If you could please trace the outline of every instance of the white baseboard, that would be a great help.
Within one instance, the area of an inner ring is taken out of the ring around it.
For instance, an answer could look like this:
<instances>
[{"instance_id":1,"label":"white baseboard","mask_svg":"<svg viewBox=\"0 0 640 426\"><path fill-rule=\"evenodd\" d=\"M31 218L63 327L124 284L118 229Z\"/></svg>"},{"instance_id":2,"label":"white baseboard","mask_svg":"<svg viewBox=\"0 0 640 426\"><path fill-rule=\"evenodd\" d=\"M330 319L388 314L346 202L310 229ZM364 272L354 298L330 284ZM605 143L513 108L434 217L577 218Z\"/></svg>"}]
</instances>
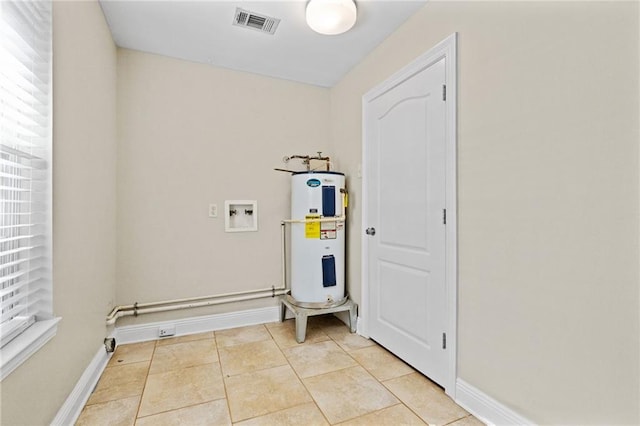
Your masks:
<instances>
[{"instance_id":1,"label":"white baseboard","mask_svg":"<svg viewBox=\"0 0 640 426\"><path fill-rule=\"evenodd\" d=\"M71 392L51 423L51 425L58 425L63 426L76 424L75 423L95 387L112 354L106 352L105 347L101 346L92 360L85 370L74 388Z\"/></svg>"},{"instance_id":2,"label":"white baseboard","mask_svg":"<svg viewBox=\"0 0 640 426\"><path fill-rule=\"evenodd\" d=\"M487 424L499 426L504 425L515 425L522 426L535 425L535 423L525 418L461 379L457 379L456 384L456 403L472 414L477 418Z\"/></svg>"},{"instance_id":3,"label":"white baseboard","mask_svg":"<svg viewBox=\"0 0 640 426\"><path fill-rule=\"evenodd\" d=\"M159 338L159 329L162 327L175 326L175 335L171 337L212 331L279 321L280 310L280 306L274 306L249 310L204 316L168 321L118 327L114 330L113 337L115 337L117 345L124 344L155 340Z\"/></svg>"}]
</instances>

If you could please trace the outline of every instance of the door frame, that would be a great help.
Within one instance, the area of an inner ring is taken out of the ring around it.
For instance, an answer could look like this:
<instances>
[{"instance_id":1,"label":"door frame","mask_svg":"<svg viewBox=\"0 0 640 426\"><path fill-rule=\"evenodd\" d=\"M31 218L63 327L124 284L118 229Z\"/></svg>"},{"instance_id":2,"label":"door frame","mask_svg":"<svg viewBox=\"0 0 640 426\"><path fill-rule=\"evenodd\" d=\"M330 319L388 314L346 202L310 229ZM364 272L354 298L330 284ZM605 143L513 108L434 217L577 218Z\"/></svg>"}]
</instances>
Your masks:
<instances>
[{"instance_id":1,"label":"door frame","mask_svg":"<svg viewBox=\"0 0 640 426\"><path fill-rule=\"evenodd\" d=\"M457 33L455 32L363 95L362 100L362 225L363 230L368 226L368 196L369 184L367 158L368 153L365 111L369 103L409 78L444 58L445 62L446 103L445 158L446 173L445 178L445 207L447 212L445 234L445 254L446 260L445 267L447 343L448 355L448 369L444 386L447 394L455 399L457 371L457 190ZM358 329L361 335L368 337L369 319L369 287L368 236L362 231L361 237L362 297L360 308L360 320Z\"/></svg>"}]
</instances>

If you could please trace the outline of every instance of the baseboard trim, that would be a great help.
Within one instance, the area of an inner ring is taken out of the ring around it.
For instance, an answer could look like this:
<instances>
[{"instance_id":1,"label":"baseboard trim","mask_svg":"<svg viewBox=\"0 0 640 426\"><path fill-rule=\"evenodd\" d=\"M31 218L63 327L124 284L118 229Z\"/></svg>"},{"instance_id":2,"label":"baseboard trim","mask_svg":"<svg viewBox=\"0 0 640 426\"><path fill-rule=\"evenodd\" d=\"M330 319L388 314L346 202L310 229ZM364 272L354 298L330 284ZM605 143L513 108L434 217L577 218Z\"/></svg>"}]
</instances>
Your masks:
<instances>
[{"instance_id":1,"label":"baseboard trim","mask_svg":"<svg viewBox=\"0 0 640 426\"><path fill-rule=\"evenodd\" d=\"M522 426L535 425L535 423L525 418L473 386L461 379L457 379L456 384L456 403L472 414L477 418L486 424L499 426L502 425L518 425Z\"/></svg>"},{"instance_id":2,"label":"baseboard trim","mask_svg":"<svg viewBox=\"0 0 640 426\"><path fill-rule=\"evenodd\" d=\"M76 421L94 389L112 354L106 352L104 346L100 346L96 354L81 376L76 385L61 407L51 423L51 425L58 425L63 426L75 424Z\"/></svg>"},{"instance_id":3,"label":"baseboard trim","mask_svg":"<svg viewBox=\"0 0 640 426\"><path fill-rule=\"evenodd\" d=\"M275 306L234 312L187 318L183 319L142 324L118 327L114 330L113 335L116 339L117 345L124 344L155 340L159 338L159 328L171 325L175 326L175 334L173 337L205 332L253 325L279 321L280 315L280 306Z\"/></svg>"}]
</instances>

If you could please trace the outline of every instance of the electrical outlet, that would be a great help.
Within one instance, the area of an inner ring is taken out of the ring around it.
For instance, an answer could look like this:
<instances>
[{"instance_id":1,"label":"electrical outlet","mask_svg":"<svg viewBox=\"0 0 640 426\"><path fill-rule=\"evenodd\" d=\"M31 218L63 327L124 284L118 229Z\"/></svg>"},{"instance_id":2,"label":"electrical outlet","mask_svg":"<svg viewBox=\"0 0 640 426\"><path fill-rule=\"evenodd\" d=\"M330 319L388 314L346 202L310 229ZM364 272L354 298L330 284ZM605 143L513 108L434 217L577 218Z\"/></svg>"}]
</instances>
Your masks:
<instances>
[{"instance_id":1,"label":"electrical outlet","mask_svg":"<svg viewBox=\"0 0 640 426\"><path fill-rule=\"evenodd\" d=\"M218 209L217 204L209 204L209 217L212 218L216 218L218 214Z\"/></svg>"},{"instance_id":2,"label":"electrical outlet","mask_svg":"<svg viewBox=\"0 0 640 426\"><path fill-rule=\"evenodd\" d=\"M159 337L166 337L175 335L175 325L169 325L165 326L159 327L158 334Z\"/></svg>"}]
</instances>

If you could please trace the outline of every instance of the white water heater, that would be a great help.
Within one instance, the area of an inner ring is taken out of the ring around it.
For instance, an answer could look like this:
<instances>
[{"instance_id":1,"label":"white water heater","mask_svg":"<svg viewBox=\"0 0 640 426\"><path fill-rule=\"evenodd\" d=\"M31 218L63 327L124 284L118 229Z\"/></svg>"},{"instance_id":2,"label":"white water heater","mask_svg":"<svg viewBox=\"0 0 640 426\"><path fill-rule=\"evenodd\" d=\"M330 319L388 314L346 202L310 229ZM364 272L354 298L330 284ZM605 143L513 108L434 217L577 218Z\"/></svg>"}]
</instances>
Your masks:
<instances>
[{"instance_id":1,"label":"white water heater","mask_svg":"<svg viewBox=\"0 0 640 426\"><path fill-rule=\"evenodd\" d=\"M291 226L291 295L294 303L302 307L319 308L340 305L346 301L345 290L345 219L346 198L345 178L343 173L328 171L307 171L292 173Z\"/></svg>"}]
</instances>

